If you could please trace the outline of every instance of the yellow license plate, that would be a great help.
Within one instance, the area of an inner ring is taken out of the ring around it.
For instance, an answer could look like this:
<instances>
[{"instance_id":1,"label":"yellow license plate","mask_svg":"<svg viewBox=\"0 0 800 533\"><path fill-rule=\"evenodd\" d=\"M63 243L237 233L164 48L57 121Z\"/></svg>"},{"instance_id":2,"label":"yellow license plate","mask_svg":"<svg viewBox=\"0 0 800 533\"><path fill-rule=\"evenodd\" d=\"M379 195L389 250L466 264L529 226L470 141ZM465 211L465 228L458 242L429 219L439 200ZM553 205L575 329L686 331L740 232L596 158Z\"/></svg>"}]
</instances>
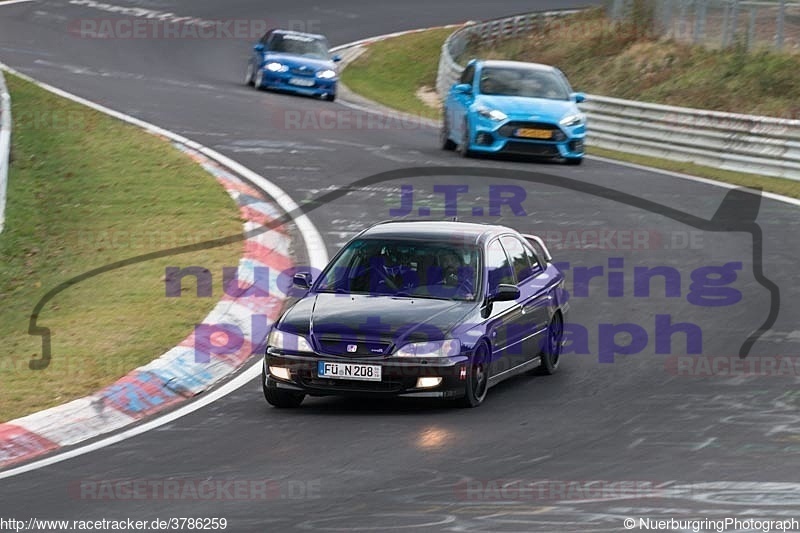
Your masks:
<instances>
[{"instance_id":1,"label":"yellow license plate","mask_svg":"<svg viewBox=\"0 0 800 533\"><path fill-rule=\"evenodd\" d=\"M515 136L520 137L538 139L550 139L552 136L552 131L548 130L525 128L520 128L515 131Z\"/></svg>"}]
</instances>

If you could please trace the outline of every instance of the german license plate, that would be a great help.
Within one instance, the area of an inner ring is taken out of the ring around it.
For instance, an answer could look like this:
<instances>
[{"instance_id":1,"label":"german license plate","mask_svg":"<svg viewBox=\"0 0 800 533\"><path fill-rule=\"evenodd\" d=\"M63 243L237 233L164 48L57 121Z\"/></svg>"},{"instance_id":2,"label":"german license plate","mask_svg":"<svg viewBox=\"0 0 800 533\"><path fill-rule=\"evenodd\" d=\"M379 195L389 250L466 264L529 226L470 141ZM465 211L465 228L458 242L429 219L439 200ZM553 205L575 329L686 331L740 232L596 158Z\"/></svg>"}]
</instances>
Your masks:
<instances>
[{"instance_id":1,"label":"german license plate","mask_svg":"<svg viewBox=\"0 0 800 533\"><path fill-rule=\"evenodd\" d=\"M376 381L381 381L381 366L320 361L318 363L318 377L325 378L351 380Z\"/></svg>"},{"instance_id":2,"label":"german license plate","mask_svg":"<svg viewBox=\"0 0 800 533\"><path fill-rule=\"evenodd\" d=\"M315 81L311 79L297 78L290 78L289 83L293 85L305 87L311 87L315 85Z\"/></svg>"},{"instance_id":3,"label":"german license plate","mask_svg":"<svg viewBox=\"0 0 800 533\"><path fill-rule=\"evenodd\" d=\"M520 128L515 131L515 136L519 137L537 139L550 139L552 136L552 131L550 130L537 129L527 128Z\"/></svg>"}]
</instances>

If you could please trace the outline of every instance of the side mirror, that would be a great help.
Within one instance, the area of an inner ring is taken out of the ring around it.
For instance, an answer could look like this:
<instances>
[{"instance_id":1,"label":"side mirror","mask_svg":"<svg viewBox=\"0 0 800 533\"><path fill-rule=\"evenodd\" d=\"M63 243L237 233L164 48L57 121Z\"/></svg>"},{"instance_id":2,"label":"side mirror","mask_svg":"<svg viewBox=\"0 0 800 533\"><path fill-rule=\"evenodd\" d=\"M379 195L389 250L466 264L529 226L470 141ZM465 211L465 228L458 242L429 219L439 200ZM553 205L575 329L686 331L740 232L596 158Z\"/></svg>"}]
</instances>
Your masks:
<instances>
[{"instance_id":1,"label":"side mirror","mask_svg":"<svg viewBox=\"0 0 800 533\"><path fill-rule=\"evenodd\" d=\"M494 292L490 295L489 300L492 302L515 301L520 297L520 291L516 286L507 284L499 284Z\"/></svg>"},{"instance_id":2,"label":"side mirror","mask_svg":"<svg viewBox=\"0 0 800 533\"><path fill-rule=\"evenodd\" d=\"M310 273L304 272L294 274L293 279L293 285L298 288L303 289L310 289L312 282L312 277Z\"/></svg>"},{"instance_id":3,"label":"side mirror","mask_svg":"<svg viewBox=\"0 0 800 533\"><path fill-rule=\"evenodd\" d=\"M573 98L576 103L581 103L585 101L586 97L585 93L581 92L576 92L578 93L573 93Z\"/></svg>"},{"instance_id":4,"label":"side mirror","mask_svg":"<svg viewBox=\"0 0 800 533\"><path fill-rule=\"evenodd\" d=\"M337 54L335 55L333 55L331 59L332 59L333 62L340 62L342 59L341 55Z\"/></svg>"},{"instance_id":5,"label":"side mirror","mask_svg":"<svg viewBox=\"0 0 800 533\"><path fill-rule=\"evenodd\" d=\"M261 43L257 43L253 48L254 51L259 52L263 52L265 48L263 44Z\"/></svg>"},{"instance_id":6,"label":"side mirror","mask_svg":"<svg viewBox=\"0 0 800 533\"><path fill-rule=\"evenodd\" d=\"M460 83L453 86L453 90L455 93L464 94L471 94L472 92L472 86L469 84L464 83Z\"/></svg>"}]
</instances>

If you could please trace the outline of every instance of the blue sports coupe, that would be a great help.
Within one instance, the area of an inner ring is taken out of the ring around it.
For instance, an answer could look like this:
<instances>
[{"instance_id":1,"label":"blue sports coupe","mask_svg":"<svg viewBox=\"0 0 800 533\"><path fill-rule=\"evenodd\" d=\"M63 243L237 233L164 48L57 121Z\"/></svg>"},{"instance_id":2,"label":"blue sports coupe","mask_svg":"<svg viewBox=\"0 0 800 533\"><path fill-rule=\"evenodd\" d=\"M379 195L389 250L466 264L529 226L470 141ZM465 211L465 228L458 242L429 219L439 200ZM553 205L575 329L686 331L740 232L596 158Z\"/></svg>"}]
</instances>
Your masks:
<instances>
[{"instance_id":1,"label":"blue sports coupe","mask_svg":"<svg viewBox=\"0 0 800 533\"><path fill-rule=\"evenodd\" d=\"M275 407L298 407L306 396L346 395L418 397L456 399L469 408L481 405L490 387L514 375L530 371L551 375L558 370L568 307L562 272L555 266L543 240L506 227L450 221L400 221L377 224L354 237L313 281L310 273L295 273L294 282L305 293L277 320L268 338L262 377L263 391L267 401Z\"/></svg>"},{"instance_id":2,"label":"blue sports coupe","mask_svg":"<svg viewBox=\"0 0 800 533\"><path fill-rule=\"evenodd\" d=\"M305 95L322 97L332 101L336 99L338 75L335 65L341 58L335 55L331 57L325 36L279 29L273 29L266 33L254 47L246 67L245 84L254 85L256 89L270 89L286 91Z\"/></svg>"},{"instance_id":3,"label":"blue sports coupe","mask_svg":"<svg viewBox=\"0 0 800 533\"><path fill-rule=\"evenodd\" d=\"M585 100L585 94L573 92L565 75L556 67L524 62L488 60L472 60L465 69L458 83L452 87L445 101L441 137L442 149L457 150L465 157L475 154L509 154L559 159L575 166L583 161L586 130L586 118L576 105Z\"/></svg>"}]
</instances>

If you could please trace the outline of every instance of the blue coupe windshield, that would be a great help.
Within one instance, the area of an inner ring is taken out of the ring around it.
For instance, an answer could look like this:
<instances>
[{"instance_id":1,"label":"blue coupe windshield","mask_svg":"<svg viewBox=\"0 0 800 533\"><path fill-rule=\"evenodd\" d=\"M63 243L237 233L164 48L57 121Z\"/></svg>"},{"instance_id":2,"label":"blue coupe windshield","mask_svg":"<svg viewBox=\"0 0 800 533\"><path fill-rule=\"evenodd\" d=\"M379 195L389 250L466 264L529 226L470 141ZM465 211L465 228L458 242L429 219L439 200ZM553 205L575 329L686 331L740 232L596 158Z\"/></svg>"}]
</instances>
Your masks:
<instances>
[{"instance_id":1,"label":"blue coupe windshield","mask_svg":"<svg viewBox=\"0 0 800 533\"><path fill-rule=\"evenodd\" d=\"M563 100L569 100L570 90L556 73L546 70L522 67L484 67L481 72L480 83L480 92L485 95L514 96Z\"/></svg>"},{"instance_id":2,"label":"blue coupe windshield","mask_svg":"<svg viewBox=\"0 0 800 533\"><path fill-rule=\"evenodd\" d=\"M316 292L325 292L398 296L473 301L478 291L477 275L479 262L479 248L452 243L406 240L384 240L360 239L351 243L323 273L315 286Z\"/></svg>"},{"instance_id":3,"label":"blue coupe windshield","mask_svg":"<svg viewBox=\"0 0 800 533\"><path fill-rule=\"evenodd\" d=\"M329 55L327 43L320 39L300 35L277 33L270 39L268 50L277 53L284 53L314 58L315 59L329 59Z\"/></svg>"}]
</instances>

